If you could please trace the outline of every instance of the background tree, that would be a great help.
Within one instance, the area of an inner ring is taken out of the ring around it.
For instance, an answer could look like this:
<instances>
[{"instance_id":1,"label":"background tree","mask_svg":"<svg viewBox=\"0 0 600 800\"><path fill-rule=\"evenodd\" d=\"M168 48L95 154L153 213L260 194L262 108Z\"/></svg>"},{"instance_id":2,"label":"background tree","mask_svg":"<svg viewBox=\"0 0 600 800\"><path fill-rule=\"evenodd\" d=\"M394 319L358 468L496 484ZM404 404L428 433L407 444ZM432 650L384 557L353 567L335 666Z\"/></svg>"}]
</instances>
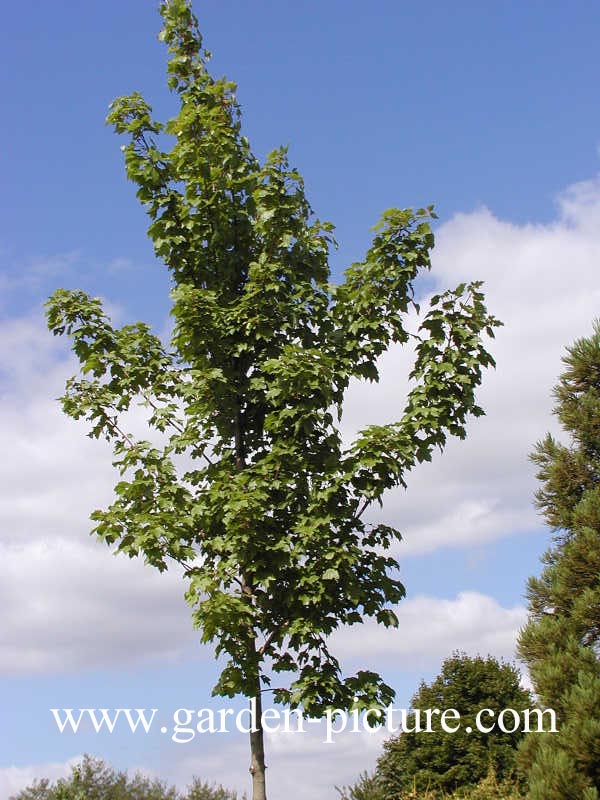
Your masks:
<instances>
[{"instance_id":1,"label":"background tree","mask_svg":"<svg viewBox=\"0 0 600 800\"><path fill-rule=\"evenodd\" d=\"M38 780L14 796L9 800L237 800L237 794L218 785L211 785L195 778L186 792L182 793L158 779L151 779L139 774L129 777L126 772L116 771L100 759L85 755L80 763L74 765L68 778L52 782L47 779Z\"/></svg>"},{"instance_id":2,"label":"background tree","mask_svg":"<svg viewBox=\"0 0 600 800\"><path fill-rule=\"evenodd\" d=\"M378 777L375 773L371 774L365 771L358 778L351 786L335 787L339 796L339 800L385 800L384 792Z\"/></svg>"},{"instance_id":3,"label":"background tree","mask_svg":"<svg viewBox=\"0 0 600 800\"><path fill-rule=\"evenodd\" d=\"M592 335L574 342L563 359L565 369L554 392L556 403L554 411L569 439L568 444L562 444L549 435L537 445L532 457L538 468L537 478L543 483L536 496L538 506L555 532L553 544L543 557L544 568L539 578L531 578L528 583L529 621L520 635L518 652L529 668L536 693L544 705L557 711L559 733L530 735L524 744L523 763L528 772L531 800L594 800L600 788L600 382L600 325L596 322Z\"/></svg>"},{"instance_id":4,"label":"background tree","mask_svg":"<svg viewBox=\"0 0 600 800\"><path fill-rule=\"evenodd\" d=\"M477 713L484 708L490 708L497 714L507 707L518 711L531 707L532 699L528 691L520 687L518 670L491 657L470 657L456 652L443 663L440 674L430 685L422 682L411 702L411 709L455 709L460 712L460 729L452 733L444 732L434 716L433 732L414 732L415 715L413 710L407 719L407 730L384 743L384 754L379 758L373 779L380 792L382 800L396 800L399 796L415 792L448 792L464 787L472 787L491 773L500 781L510 777L514 771L517 746L522 735L520 731L505 734L496 724L490 733L477 731L475 719ZM491 728L493 720L485 717L484 724ZM465 730L469 726L473 729L470 733Z\"/></svg>"},{"instance_id":5,"label":"background tree","mask_svg":"<svg viewBox=\"0 0 600 800\"><path fill-rule=\"evenodd\" d=\"M98 301L79 291L58 290L47 304L50 330L71 336L83 375L69 380L63 402L65 413L91 422L90 435L111 440L121 475L111 507L93 513L96 534L107 543L164 571L172 558L183 564L194 622L227 660L214 691L217 695L254 697L260 722L261 694L275 672L293 674L274 688L274 698L319 716L327 707L362 707L389 703L394 693L377 674L364 670L344 679L326 638L336 627L373 617L385 625L398 624L391 607L404 596L395 560L385 553L399 535L391 526L365 524L363 512L392 486L404 485L408 471L444 445L448 436L464 437L467 416L481 414L474 393L492 359L481 341L498 323L486 310L478 282L435 296L416 334L405 329L405 314L419 308L413 292L416 275L430 267L432 209L385 211L364 261L351 265L342 284L331 285L328 262L333 227L314 218L299 174L289 166L285 149L275 150L260 164L242 133L234 83L211 77L197 22L187 0L170 0L160 6L165 25L161 37L169 47L168 83L179 99L179 113L164 125L152 119L150 106L137 92L113 102L108 122L131 139L124 148L127 173L151 219L148 235L171 273L174 331L168 348L141 323L113 328ZM397 423L366 428L345 448L333 415L339 415L350 379L378 380L377 358L393 343L416 344L412 387ZM127 431L126 411L138 401L147 407L150 427L160 434L160 444L138 440ZM265 798L263 735L261 725L250 736L254 799Z\"/></svg>"},{"instance_id":6,"label":"background tree","mask_svg":"<svg viewBox=\"0 0 600 800\"><path fill-rule=\"evenodd\" d=\"M394 800L523 800L524 796L521 783L515 778L509 778L499 781L491 771L488 775L476 784L460 788L450 794L439 790L429 789L422 791L411 790L398 795L394 795ZM375 774L363 773L353 786L337 788L338 800L386 800L385 792Z\"/></svg>"}]
</instances>

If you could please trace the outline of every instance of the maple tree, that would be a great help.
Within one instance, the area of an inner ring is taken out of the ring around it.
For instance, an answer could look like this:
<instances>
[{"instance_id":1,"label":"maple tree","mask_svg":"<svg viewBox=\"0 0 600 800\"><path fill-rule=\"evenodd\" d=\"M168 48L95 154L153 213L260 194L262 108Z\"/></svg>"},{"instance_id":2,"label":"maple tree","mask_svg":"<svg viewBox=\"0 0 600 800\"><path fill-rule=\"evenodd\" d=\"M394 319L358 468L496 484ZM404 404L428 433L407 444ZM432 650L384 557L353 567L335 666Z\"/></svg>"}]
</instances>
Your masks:
<instances>
[{"instance_id":1,"label":"maple tree","mask_svg":"<svg viewBox=\"0 0 600 800\"><path fill-rule=\"evenodd\" d=\"M48 324L53 333L70 335L82 372L69 381L62 401L65 413L91 422L90 435L110 439L121 476L112 505L93 514L96 535L118 550L164 571L172 558L183 565L195 625L227 660L214 690L218 695L255 697L258 726L250 735L254 800L266 797L261 695L275 672L292 674L287 684L273 687L274 699L318 716L328 708L370 707L390 703L394 692L371 670L344 678L326 637L337 628L372 617L387 626L398 624L392 607L405 595L390 548L400 535L391 525L365 523L364 511L392 487L405 486L407 472L445 445L448 436L464 437L466 418L482 414L474 396L484 368L494 364L481 339L499 324L486 310L478 281L434 296L416 334L408 332L406 320L410 310L420 311L413 288L419 273L430 268L432 208L384 212L364 260L351 265L340 284L330 281L329 254L334 243L332 225L318 221L307 201L301 176L290 166L285 148L276 149L261 164L243 135L234 82L212 78L197 21L187 0L171 0L160 5L165 27L160 35L168 48L168 86L178 96L180 111L164 125L153 119L150 106L138 92L114 101L107 121L130 140L124 148L126 169L150 218L149 234L172 279L173 336L167 346L142 323L114 328L98 300L78 291L59 289L47 303ZM345 447L338 427L345 393L352 379L378 381L377 358L394 343L417 345L411 388L398 422L364 427L351 445ZM128 432L122 418L137 401L148 407L148 422L163 442L140 441Z\"/></svg>"}]
</instances>

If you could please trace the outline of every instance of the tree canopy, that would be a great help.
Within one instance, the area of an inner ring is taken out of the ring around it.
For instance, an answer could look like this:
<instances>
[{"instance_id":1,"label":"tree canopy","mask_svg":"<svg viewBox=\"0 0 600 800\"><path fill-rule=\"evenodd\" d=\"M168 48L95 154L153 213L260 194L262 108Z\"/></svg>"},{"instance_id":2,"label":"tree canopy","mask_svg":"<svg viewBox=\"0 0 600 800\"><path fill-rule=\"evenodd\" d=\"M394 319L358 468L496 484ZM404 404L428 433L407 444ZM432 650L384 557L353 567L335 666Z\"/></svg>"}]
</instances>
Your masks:
<instances>
[{"instance_id":1,"label":"tree canopy","mask_svg":"<svg viewBox=\"0 0 600 800\"><path fill-rule=\"evenodd\" d=\"M227 659L214 691L226 697L241 693L258 699L278 672L292 675L273 684L274 698L318 716L328 707L387 705L394 693L375 672L364 670L345 678L326 638L338 627L372 617L386 626L398 624L392 607L405 595L389 550L401 534L388 524L367 524L362 514L389 489L405 485L409 471L444 446L449 436L465 437L467 418L483 414L474 397L484 369L494 363L482 340L500 323L487 313L478 281L436 294L413 331L407 321L409 312L421 313L414 290L418 275L430 268L433 208L384 211L365 257L348 268L341 283L331 283L329 264L333 226L314 217L301 176L289 163L285 147L276 149L260 163L243 134L234 82L211 76L198 25L188 0L171 0L160 5L164 26L161 36L168 49L168 85L178 99L179 112L164 124L153 119L151 107L138 92L114 101L107 121L130 141L124 147L126 172L150 218L149 235L172 280L173 336L167 346L143 323L113 327L99 300L79 291L59 289L46 305L52 333L70 335L82 372L68 382L62 408L72 417L88 419L91 436L109 439L121 477L111 506L94 512L95 534L119 551L163 570L174 560L183 565L194 623ZM365 426L352 443L343 443L339 427L345 393L352 380L378 381L377 358L395 343L416 345L411 388L395 423ZM127 429L127 411L138 402L145 406L152 433L147 441L137 438ZM251 734L253 775L264 775L261 733Z\"/></svg>"},{"instance_id":2,"label":"tree canopy","mask_svg":"<svg viewBox=\"0 0 600 800\"><path fill-rule=\"evenodd\" d=\"M374 779L380 788L382 800L394 800L403 793L434 791L448 792L474 786L491 773L500 781L511 777L515 771L516 751L523 733L518 729L511 733L502 731L497 722L498 714L506 708L519 712L532 706L531 694L520 686L520 674L515 667L491 657L470 657L456 652L443 663L440 673L430 685L422 682L412 701L406 731L384 743L384 752L378 761ZM434 717L433 732L414 731L416 710L433 709L456 709L460 714L460 728L452 733L442 730L439 717ZM493 710L495 717L485 714L485 728L493 728L488 733L477 730L476 715L483 709Z\"/></svg>"}]
</instances>

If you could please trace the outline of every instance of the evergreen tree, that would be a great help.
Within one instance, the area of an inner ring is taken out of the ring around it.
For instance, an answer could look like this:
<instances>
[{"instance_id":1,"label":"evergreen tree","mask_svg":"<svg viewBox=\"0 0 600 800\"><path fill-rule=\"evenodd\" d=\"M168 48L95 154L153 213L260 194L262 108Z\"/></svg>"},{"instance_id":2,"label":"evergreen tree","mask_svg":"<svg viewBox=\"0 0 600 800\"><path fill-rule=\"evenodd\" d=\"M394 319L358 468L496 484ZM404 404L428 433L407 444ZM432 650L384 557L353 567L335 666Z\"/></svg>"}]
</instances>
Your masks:
<instances>
[{"instance_id":1,"label":"evergreen tree","mask_svg":"<svg viewBox=\"0 0 600 800\"><path fill-rule=\"evenodd\" d=\"M385 743L384 752L378 762L374 780L380 788L382 800L393 800L407 792L450 791L466 786L472 787L492 772L500 780L510 776L515 768L516 750L523 733L518 729L511 733L503 732L495 721L505 708L519 712L531 706L531 696L519 683L519 673L514 667L489 656L472 658L456 652L443 663L440 675L429 685L422 682L411 703L412 711L407 720L406 730ZM456 709L460 714L460 728L452 733L443 730L438 717L434 717L433 732L415 730L416 712L420 709L423 728L423 711L436 708L441 710ZM489 709L495 713L482 718L486 728L493 728L487 733L476 729L476 715L483 709Z\"/></svg>"},{"instance_id":2,"label":"evergreen tree","mask_svg":"<svg viewBox=\"0 0 600 800\"><path fill-rule=\"evenodd\" d=\"M538 468L537 475L542 484L536 496L538 506L555 532L552 545L543 557L544 567L540 578L531 578L528 585L529 621L519 637L519 654L529 667L533 683L541 704L556 711L559 733L530 734L523 746L522 762L529 778L531 800L596 800L600 795L600 397L600 324L596 323L592 335L574 342L563 359L565 369L554 391L556 402L554 411L570 440L565 445L549 435L537 445L532 457Z\"/></svg>"}]
</instances>

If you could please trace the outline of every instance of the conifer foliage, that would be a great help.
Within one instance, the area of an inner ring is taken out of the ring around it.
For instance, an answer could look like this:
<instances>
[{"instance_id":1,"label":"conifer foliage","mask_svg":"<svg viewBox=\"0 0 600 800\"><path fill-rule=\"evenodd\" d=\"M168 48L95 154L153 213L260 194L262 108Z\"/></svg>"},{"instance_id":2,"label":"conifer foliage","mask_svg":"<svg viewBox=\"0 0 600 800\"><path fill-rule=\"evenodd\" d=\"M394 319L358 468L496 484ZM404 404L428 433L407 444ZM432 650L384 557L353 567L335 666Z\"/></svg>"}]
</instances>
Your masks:
<instances>
[{"instance_id":1,"label":"conifer foliage","mask_svg":"<svg viewBox=\"0 0 600 800\"><path fill-rule=\"evenodd\" d=\"M574 342L563 359L565 369L554 392L556 401L555 412L569 440L564 444L549 435L537 445L531 459L537 464L541 486L537 494L537 503L555 534L553 543L543 558L544 567L540 578L531 578L528 585L530 620L520 635L519 653L529 667L534 686L542 704L556 710L559 732L527 736L523 751L523 761L529 776L531 800L598 800L600 788L600 324L596 323L592 335Z\"/></svg>"},{"instance_id":2,"label":"conifer foliage","mask_svg":"<svg viewBox=\"0 0 600 800\"><path fill-rule=\"evenodd\" d=\"M187 0L169 0L161 5L164 27L161 36L168 49L168 85L178 100L179 112L165 124L153 120L151 107L138 92L114 101L107 121L130 140L124 147L126 172L150 218L149 236L172 278L173 337L168 347L142 323L114 328L99 301L80 291L57 290L48 303L49 329L70 336L82 373L69 381L62 406L68 415L90 421L90 435L110 440L121 476L111 507L94 512L95 532L106 543L163 571L174 560L183 565L193 617L204 642L213 642L226 662L214 691L221 695L254 697L259 722L261 693L277 673L290 673L273 684L274 698L318 716L328 707L387 705L394 693L377 674L365 670L344 678L326 637L337 627L372 617L386 626L398 624L392 606L405 595L388 549L400 534L387 524L367 525L362 514L390 488L404 485L409 471L453 436L464 437L467 417L483 414L474 397L484 369L494 363L481 341L499 323L487 313L477 281L434 296L417 332L407 331L406 312L419 310L413 287L418 274L430 267L432 209L385 211L364 260L350 265L341 284L331 284L328 259L333 242L331 225L314 217L300 176L281 147L259 162L242 133L235 83L211 77L197 22ZM343 445L337 422L350 380L378 380L377 358L393 343L416 345L411 391L396 423L365 427L350 446ZM265 798L262 728L250 734L254 799ZM147 407L153 441L136 438L127 428L126 412L138 402Z\"/></svg>"},{"instance_id":3,"label":"conifer foliage","mask_svg":"<svg viewBox=\"0 0 600 800\"><path fill-rule=\"evenodd\" d=\"M463 653L455 653L444 661L440 673L430 685L422 682L411 702L412 711L408 718L406 730L386 742L372 780L383 800L391 800L417 793L444 793L473 787L491 774L500 781L510 779L516 770L516 753L522 734L520 727L509 733L498 724L498 718L503 709L512 709L519 714L532 706L532 699L528 691L520 687L520 673L511 665L491 657L470 657ZM453 722L455 733L442 730L439 717L435 717L431 732L417 729L417 717L426 709L454 709L460 713L460 726ZM483 722L487 732L477 729L477 714L487 709Z\"/></svg>"}]
</instances>

